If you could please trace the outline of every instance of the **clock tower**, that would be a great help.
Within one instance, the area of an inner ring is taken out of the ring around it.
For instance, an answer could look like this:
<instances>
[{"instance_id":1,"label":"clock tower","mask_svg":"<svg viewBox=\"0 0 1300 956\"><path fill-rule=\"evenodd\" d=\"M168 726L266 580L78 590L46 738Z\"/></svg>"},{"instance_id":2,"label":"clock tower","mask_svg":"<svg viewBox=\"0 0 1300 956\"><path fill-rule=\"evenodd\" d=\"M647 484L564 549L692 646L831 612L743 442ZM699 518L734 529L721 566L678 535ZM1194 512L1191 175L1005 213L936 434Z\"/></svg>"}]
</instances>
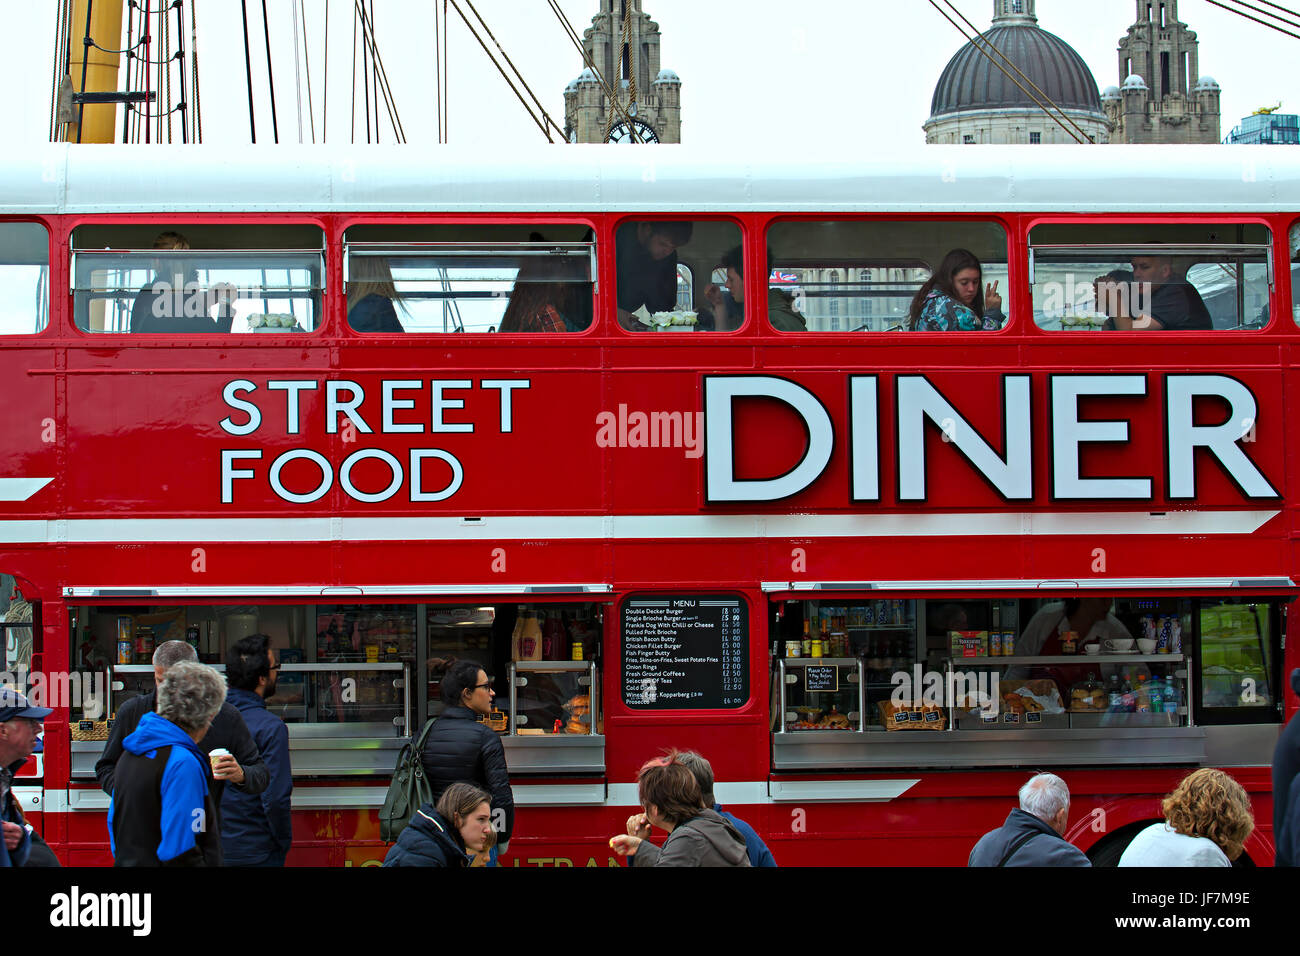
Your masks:
<instances>
[{"instance_id":1,"label":"clock tower","mask_svg":"<svg viewBox=\"0 0 1300 956\"><path fill-rule=\"evenodd\" d=\"M584 70L565 88L565 127L570 143L681 143L680 79L673 71L660 68L660 27L642 10L642 0L600 0L600 9L583 35L583 49L617 99L617 107L611 104L595 72L584 63Z\"/></svg>"}]
</instances>

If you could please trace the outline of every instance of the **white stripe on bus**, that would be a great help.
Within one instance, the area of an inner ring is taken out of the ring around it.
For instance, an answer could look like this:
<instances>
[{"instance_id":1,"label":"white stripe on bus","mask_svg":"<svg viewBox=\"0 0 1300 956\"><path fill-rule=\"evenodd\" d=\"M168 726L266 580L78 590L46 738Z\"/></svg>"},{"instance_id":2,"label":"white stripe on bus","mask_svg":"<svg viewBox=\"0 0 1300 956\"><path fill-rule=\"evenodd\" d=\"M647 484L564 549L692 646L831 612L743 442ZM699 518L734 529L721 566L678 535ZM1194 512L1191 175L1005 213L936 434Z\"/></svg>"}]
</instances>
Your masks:
<instances>
[{"instance_id":1,"label":"white stripe on bus","mask_svg":"<svg viewBox=\"0 0 1300 956\"><path fill-rule=\"evenodd\" d=\"M0 544L35 544L146 542L216 542L570 540L799 538L1090 535L1249 535L1281 513L1277 511L1211 510L1185 511L1158 512L1046 512L764 515L532 515L486 516L468 523L460 517L150 518L35 520L0 520Z\"/></svg>"}]
</instances>

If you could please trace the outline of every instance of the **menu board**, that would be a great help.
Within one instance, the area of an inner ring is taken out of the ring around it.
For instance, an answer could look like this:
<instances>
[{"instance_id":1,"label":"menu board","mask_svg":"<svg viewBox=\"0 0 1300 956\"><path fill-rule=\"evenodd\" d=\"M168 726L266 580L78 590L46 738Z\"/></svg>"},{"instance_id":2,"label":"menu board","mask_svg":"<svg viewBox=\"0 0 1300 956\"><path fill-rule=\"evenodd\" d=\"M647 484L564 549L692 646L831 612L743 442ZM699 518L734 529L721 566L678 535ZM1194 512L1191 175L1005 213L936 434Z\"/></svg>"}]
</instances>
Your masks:
<instances>
[{"instance_id":1,"label":"menu board","mask_svg":"<svg viewBox=\"0 0 1300 956\"><path fill-rule=\"evenodd\" d=\"M747 609L743 598L714 595L655 595L626 599L621 612L622 694L626 706L659 710L735 708L744 705L749 696Z\"/></svg>"},{"instance_id":2,"label":"menu board","mask_svg":"<svg viewBox=\"0 0 1300 956\"><path fill-rule=\"evenodd\" d=\"M811 693L828 692L835 692L839 691L838 675L839 671L837 665L814 665L810 664L804 666L804 690Z\"/></svg>"}]
</instances>

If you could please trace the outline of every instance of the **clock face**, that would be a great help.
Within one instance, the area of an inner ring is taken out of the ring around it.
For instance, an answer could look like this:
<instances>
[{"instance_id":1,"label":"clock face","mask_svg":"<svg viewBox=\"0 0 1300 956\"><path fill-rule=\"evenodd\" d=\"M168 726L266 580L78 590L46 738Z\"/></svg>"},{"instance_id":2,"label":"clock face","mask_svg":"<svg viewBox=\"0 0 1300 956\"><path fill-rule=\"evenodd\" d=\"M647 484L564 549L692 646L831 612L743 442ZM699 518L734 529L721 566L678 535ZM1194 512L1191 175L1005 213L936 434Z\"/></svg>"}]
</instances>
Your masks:
<instances>
[{"instance_id":1,"label":"clock face","mask_svg":"<svg viewBox=\"0 0 1300 956\"><path fill-rule=\"evenodd\" d=\"M642 143L658 143L659 139L652 127L639 120L633 120L631 125L635 130L637 140L633 139L628 123L620 121L611 128L609 139L609 143L630 143L638 141Z\"/></svg>"}]
</instances>

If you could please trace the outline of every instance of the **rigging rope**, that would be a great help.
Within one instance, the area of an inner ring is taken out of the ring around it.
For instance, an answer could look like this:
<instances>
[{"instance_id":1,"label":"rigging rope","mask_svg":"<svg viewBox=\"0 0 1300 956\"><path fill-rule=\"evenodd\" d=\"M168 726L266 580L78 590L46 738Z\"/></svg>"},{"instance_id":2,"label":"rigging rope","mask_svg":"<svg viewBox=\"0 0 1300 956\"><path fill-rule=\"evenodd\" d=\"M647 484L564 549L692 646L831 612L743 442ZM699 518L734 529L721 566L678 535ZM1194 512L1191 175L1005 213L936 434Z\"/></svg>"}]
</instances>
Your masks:
<instances>
[{"instance_id":1,"label":"rigging rope","mask_svg":"<svg viewBox=\"0 0 1300 956\"><path fill-rule=\"evenodd\" d=\"M160 70L163 77L163 82L159 88L165 87L165 94L164 103L160 108L160 121L159 142L162 142L162 116L165 111L167 139L168 144L173 142L171 83L171 60L167 55L170 48L170 29L167 17L167 9L165 0L159 10L161 42Z\"/></svg>"},{"instance_id":2,"label":"rigging rope","mask_svg":"<svg viewBox=\"0 0 1300 956\"><path fill-rule=\"evenodd\" d=\"M1300 39L1300 34L1294 33L1276 25L1265 21L1244 12L1236 8L1228 6L1215 0L1206 0L1210 4L1269 28L1294 38ZM1266 11L1257 10L1257 12L1266 13ZM1252 7L1247 7L1250 9L1257 9Z\"/></svg>"},{"instance_id":3,"label":"rigging rope","mask_svg":"<svg viewBox=\"0 0 1300 956\"><path fill-rule=\"evenodd\" d=\"M326 142L327 124L328 110L327 112L328 98L328 45L329 33L328 24L329 2L326 0L325 7L324 50L324 63L323 67L324 77L322 84L323 88L322 133L322 143Z\"/></svg>"},{"instance_id":4,"label":"rigging rope","mask_svg":"<svg viewBox=\"0 0 1300 956\"><path fill-rule=\"evenodd\" d=\"M312 99L312 88L310 72L310 57L309 36L305 16L305 8L303 4L303 0L299 0L299 12L302 25L304 62L306 81L308 108L308 114L311 142L316 143L314 120L314 109Z\"/></svg>"},{"instance_id":5,"label":"rigging rope","mask_svg":"<svg viewBox=\"0 0 1300 956\"><path fill-rule=\"evenodd\" d=\"M475 7L472 0L464 0L479 21L496 47L535 103L544 120L564 139L564 131L551 117L540 100L529 86L522 74L513 62Z\"/></svg>"},{"instance_id":6,"label":"rigging rope","mask_svg":"<svg viewBox=\"0 0 1300 956\"><path fill-rule=\"evenodd\" d=\"M193 127L193 141L201 144L201 111L199 91L199 82L196 11L195 0L190 0L191 24L191 62L194 104L194 108L191 114Z\"/></svg>"},{"instance_id":7,"label":"rigging rope","mask_svg":"<svg viewBox=\"0 0 1300 956\"><path fill-rule=\"evenodd\" d=\"M375 67L376 109L375 129L377 141L379 126L378 103L378 94L382 91L392 127L398 142L406 142L405 133L398 114L395 101L373 30L373 24L366 17L363 5L361 8L363 32L363 40L368 40L369 47Z\"/></svg>"},{"instance_id":8,"label":"rigging rope","mask_svg":"<svg viewBox=\"0 0 1300 956\"><path fill-rule=\"evenodd\" d=\"M549 142L553 142L549 131L544 124L534 113L523 96L515 86L505 71L491 54L486 44L476 31L455 0L451 0L451 5L461 17L467 27L478 42L489 59L501 74L528 114Z\"/></svg>"},{"instance_id":9,"label":"rigging rope","mask_svg":"<svg viewBox=\"0 0 1300 956\"><path fill-rule=\"evenodd\" d=\"M584 46L576 30L564 12L559 6L557 0L548 0L549 6L556 15L569 38L600 85L611 108L615 110L631 125L631 119L621 105Z\"/></svg>"},{"instance_id":10,"label":"rigging rope","mask_svg":"<svg viewBox=\"0 0 1300 956\"><path fill-rule=\"evenodd\" d=\"M241 0L241 11L243 19L243 33L246 67L246 82L249 110L250 130L251 142L256 144L255 120L254 103L252 89L251 64L251 52L246 4L248 0Z\"/></svg>"},{"instance_id":11,"label":"rigging rope","mask_svg":"<svg viewBox=\"0 0 1300 956\"><path fill-rule=\"evenodd\" d=\"M268 83L270 95L270 102L273 127L273 143L278 144L278 126L276 114L276 105L272 66L271 43L269 33L269 23L267 11L267 0L262 0L262 6L268 75Z\"/></svg>"},{"instance_id":12,"label":"rigging rope","mask_svg":"<svg viewBox=\"0 0 1300 956\"><path fill-rule=\"evenodd\" d=\"M356 84L355 86L357 50L357 32L359 21L354 9L352 60L352 71L351 94L350 100L352 113L350 134L352 143L356 143L355 130L356 108Z\"/></svg>"},{"instance_id":13,"label":"rigging rope","mask_svg":"<svg viewBox=\"0 0 1300 956\"><path fill-rule=\"evenodd\" d=\"M975 43L974 39L968 36L962 26L954 20L933 0L927 1L962 34L967 40L972 45L1016 86L1047 114L1049 118L1059 126L1078 143L1085 144L1090 142L1087 138L1082 138L1053 114L1047 104L1051 100L1044 101L1039 99L1014 77L982 47Z\"/></svg>"},{"instance_id":14,"label":"rigging rope","mask_svg":"<svg viewBox=\"0 0 1300 956\"><path fill-rule=\"evenodd\" d=\"M436 109L436 122L438 141L439 145L443 143L442 102L442 89L440 36L442 27L436 0L433 4L434 30Z\"/></svg>"},{"instance_id":15,"label":"rigging rope","mask_svg":"<svg viewBox=\"0 0 1300 956\"><path fill-rule=\"evenodd\" d=\"M301 79L301 72L300 68L301 58L299 47L299 34L300 30L299 13L300 4L293 4L291 0L291 5L293 17L293 31L296 110L299 144L303 143L303 129Z\"/></svg>"}]
</instances>

